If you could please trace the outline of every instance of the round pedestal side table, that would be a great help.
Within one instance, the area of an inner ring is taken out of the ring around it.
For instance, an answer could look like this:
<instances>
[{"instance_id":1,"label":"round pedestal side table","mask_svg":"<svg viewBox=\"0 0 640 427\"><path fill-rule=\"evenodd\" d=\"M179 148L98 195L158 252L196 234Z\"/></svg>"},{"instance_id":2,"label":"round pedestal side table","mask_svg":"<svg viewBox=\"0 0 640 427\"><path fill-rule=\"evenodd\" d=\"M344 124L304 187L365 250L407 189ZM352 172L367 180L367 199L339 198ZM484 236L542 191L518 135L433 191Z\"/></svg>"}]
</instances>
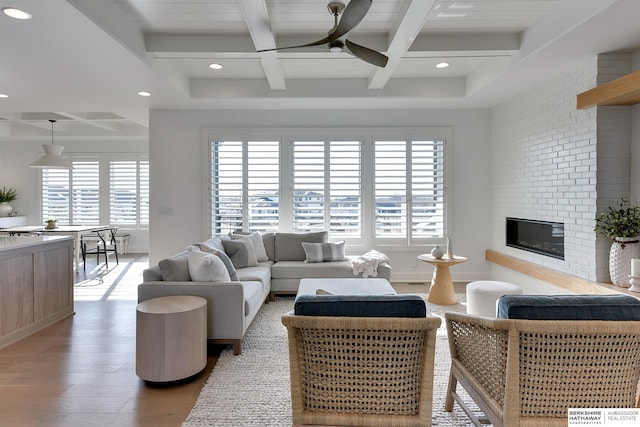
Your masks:
<instances>
[{"instance_id":1,"label":"round pedestal side table","mask_svg":"<svg viewBox=\"0 0 640 427\"><path fill-rule=\"evenodd\" d=\"M436 258L429 254L422 254L417 257L417 259L428 263L435 266L427 301L440 305L453 305L457 303L457 299L455 293L449 269L450 266L467 261L467 258L459 256Z\"/></svg>"},{"instance_id":2,"label":"round pedestal side table","mask_svg":"<svg viewBox=\"0 0 640 427\"><path fill-rule=\"evenodd\" d=\"M191 377L204 369L207 362L207 302L203 297L178 295L161 297L144 301L138 304L136 310L136 374L145 381L156 382L168 382L180 380Z\"/></svg>"}]
</instances>

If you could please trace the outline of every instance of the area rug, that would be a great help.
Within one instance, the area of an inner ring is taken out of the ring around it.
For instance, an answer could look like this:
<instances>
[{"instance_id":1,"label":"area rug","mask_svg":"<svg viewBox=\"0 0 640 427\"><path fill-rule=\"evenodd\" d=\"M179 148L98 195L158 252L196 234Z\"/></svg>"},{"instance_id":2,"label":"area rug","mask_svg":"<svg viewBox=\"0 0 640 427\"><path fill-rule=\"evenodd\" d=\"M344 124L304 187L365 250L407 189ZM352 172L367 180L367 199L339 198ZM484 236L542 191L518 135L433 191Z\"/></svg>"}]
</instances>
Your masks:
<instances>
[{"instance_id":1,"label":"area rug","mask_svg":"<svg viewBox=\"0 0 640 427\"><path fill-rule=\"evenodd\" d=\"M291 426L290 389L288 363L287 332L280 320L281 316L293 308L293 298L282 298L264 305L245 335L242 344L242 355L233 356L231 348L224 350L200 394L194 407L181 427L237 427L244 426L267 427L280 427ZM473 425L458 406L454 404L454 411L450 413L444 410L444 401L447 387L450 359L444 319L437 335L435 363L433 413L433 426L444 427L464 427ZM465 312L464 295L458 295L459 303L453 306L440 306L427 303L428 313L443 318L446 311ZM458 387L463 399L479 414L479 410L465 394L462 389Z\"/></svg>"}]
</instances>

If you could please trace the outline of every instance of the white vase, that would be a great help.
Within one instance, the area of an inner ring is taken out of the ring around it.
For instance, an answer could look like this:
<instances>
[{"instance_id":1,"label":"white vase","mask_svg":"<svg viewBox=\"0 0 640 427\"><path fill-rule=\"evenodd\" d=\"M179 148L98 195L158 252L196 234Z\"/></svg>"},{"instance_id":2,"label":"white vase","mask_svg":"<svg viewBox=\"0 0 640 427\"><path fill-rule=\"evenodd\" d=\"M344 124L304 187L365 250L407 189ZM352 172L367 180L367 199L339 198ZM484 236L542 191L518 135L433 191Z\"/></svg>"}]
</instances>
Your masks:
<instances>
[{"instance_id":1,"label":"white vase","mask_svg":"<svg viewBox=\"0 0 640 427\"><path fill-rule=\"evenodd\" d=\"M5 217L9 215L12 211L13 209L11 205L7 202L3 202L1 203L0 204L0 217Z\"/></svg>"},{"instance_id":2,"label":"white vase","mask_svg":"<svg viewBox=\"0 0 640 427\"><path fill-rule=\"evenodd\" d=\"M436 246L431 250L431 254L434 258L439 259L443 257L444 256L444 252L442 248L440 246Z\"/></svg>"},{"instance_id":3,"label":"white vase","mask_svg":"<svg viewBox=\"0 0 640 427\"><path fill-rule=\"evenodd\" d=\"M609 261L609 270L612 283L617 286L627 288L631 286L629 276L631 272L631 259L640 258L640 242L635 238L615 238L610 248Z\"/></svg>"}]
</instances>

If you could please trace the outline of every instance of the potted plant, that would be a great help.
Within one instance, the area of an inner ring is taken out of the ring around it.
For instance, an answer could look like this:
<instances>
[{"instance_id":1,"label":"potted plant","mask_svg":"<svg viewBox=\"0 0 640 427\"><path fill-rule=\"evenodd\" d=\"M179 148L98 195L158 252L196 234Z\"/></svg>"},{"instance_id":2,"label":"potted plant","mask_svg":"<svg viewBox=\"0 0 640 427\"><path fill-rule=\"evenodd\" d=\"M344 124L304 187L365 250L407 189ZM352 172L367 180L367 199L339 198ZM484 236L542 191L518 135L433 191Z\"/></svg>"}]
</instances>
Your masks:
<instances>
[{"instance_id":1,"label":"potted plant","mask_svg":"<svg viewBox=\"0 0 640 427\"><path fill-rule=\"evenodd\" d=\"M613 284L623 287L630 287L629 279L630 271L631 259L640 258L640 244L637 237L640 233L640 207L633 205L626 199L621 199L618 205L614 207L610 206L607 211L600 214L596 217L596 224L594 230L597 235L605 236L613 240L610 250L609 259L609 272Z\"/></svg>"},{"instance_id":2,"label":"potted plant","mask_svg":"<svg viewBox=\"0 0 640 427\"><path fill-rule=\"evenodd\" d=\"M0 217L4 217L9 215L14 208L9 203L17 199L17 192L15 188L11 188L7 189L4 185L0 192Z\"/></svg>"},{"instance_id":3,"label":"potted plant","mask_svg":"<svg viewBox=\"0 0 640 427\"><path fill-rule=\"evenodd\" d=\"M55 229L57 226L57 220L55 219L49 219L45 221L47 224L46 229Z\"/></svg>"}]
</instances>

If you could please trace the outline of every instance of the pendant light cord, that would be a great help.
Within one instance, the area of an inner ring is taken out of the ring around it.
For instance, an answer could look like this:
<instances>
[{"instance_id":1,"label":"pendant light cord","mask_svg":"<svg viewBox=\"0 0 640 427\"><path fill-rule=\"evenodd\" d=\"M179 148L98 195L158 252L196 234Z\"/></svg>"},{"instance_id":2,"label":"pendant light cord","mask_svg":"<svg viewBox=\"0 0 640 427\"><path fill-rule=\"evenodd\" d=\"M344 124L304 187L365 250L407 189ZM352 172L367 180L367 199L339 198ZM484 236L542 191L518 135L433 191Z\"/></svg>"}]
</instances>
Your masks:
<instances>
[{"instance_id":1,"label":"pendant light cord","mask_svg":"<svg viewBox=\"0 0 640 427\"><path fill-rule=\"evenodd\" d=\"M54 130L54 123L57 121L53 119L51 119L47 120L51 123L51 142L52 146L54 144L53 140Z\"/></svg>"}]
</instances>

